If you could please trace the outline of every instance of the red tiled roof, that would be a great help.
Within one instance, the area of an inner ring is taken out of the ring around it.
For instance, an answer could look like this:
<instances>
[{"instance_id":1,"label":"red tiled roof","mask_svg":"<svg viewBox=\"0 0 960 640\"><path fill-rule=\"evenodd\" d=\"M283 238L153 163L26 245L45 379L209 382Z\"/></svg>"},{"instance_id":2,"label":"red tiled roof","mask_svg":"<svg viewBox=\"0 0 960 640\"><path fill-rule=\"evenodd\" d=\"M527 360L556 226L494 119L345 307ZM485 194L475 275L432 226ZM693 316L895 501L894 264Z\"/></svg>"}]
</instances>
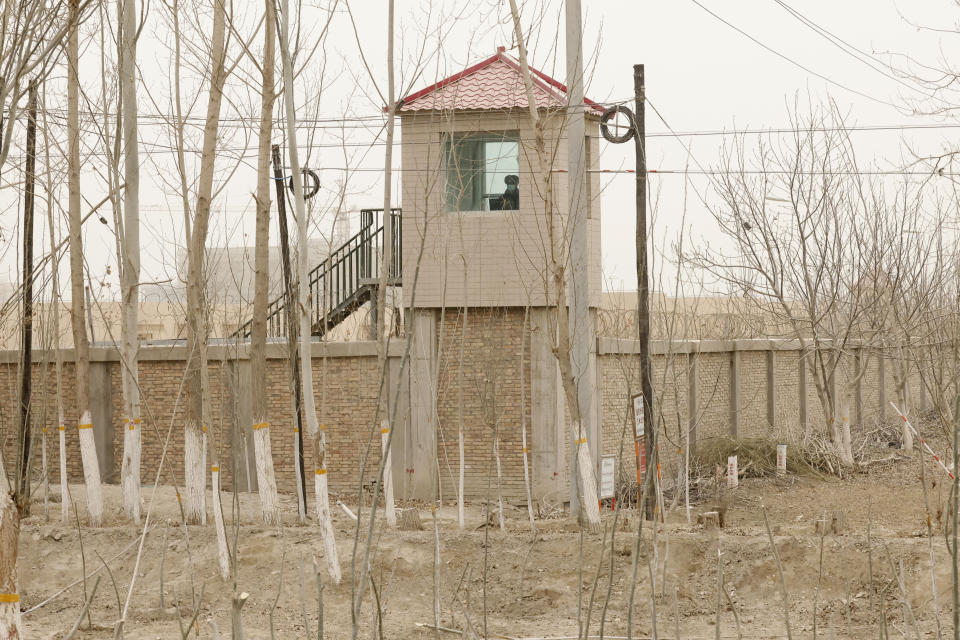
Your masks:
<instances>
[{"instance_id":1,"label":"red tiled roof","mask_svg":"<svg viewBox=\"0 0 960 640\"><path fill-rule=\"evenodd\" d=\"M462 110L528 108L528 103L518 61L506 54L502 46L496 54L465 70L409 95L402 100L398 111L405 112L425 110ZM534 97L538 108L556 108L565 106L567 102L565 85L530 66L534 87ZM588 99L584 103L600 114L604 108Z\"/></svg>"}]
</instances>

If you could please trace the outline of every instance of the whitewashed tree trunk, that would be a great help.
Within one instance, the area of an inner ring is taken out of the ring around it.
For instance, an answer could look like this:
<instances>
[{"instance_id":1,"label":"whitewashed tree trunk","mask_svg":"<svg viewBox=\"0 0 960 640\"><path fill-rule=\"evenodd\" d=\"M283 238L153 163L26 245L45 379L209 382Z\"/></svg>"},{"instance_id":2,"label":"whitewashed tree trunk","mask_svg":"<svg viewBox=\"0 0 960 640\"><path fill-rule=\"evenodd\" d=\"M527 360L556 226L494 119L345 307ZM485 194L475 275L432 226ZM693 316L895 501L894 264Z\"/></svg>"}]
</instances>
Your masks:
<instances>
[{"instance_id":1,"label":"whitewashed tree trunk","mask_svg":"<svg viewBox=\"0 0 960 640\"><path fill-rule=\"evenodd\" d=\"M197 200L188 248L187 301L187 346L188 352L185 433L185 510L188 523L206 523L205 501L207 404L207 374L206 351L208 336L208 324L204 280L204 258L212 199L219 121L226 75L225 63L226 3L214 0L210 55L210 84L203 136L197 191Z\"/></svg>"},{"instance_id":2,"label":"whitewashed tree trunk","mask_svg":"<svg viewBox=\"0 0 960 640\"><path fill-rule=\"evenodd\" d=\"M594 474L592 460L586 438L579 423L574 423L573 432L578 435L574 443L577 454L577 469L580 486L580 507L583 513L583 519L588 523L600 523L599 503L596 498L597 494L596 480Z\"/></svg>"},{"instance_id":3,"label":"whitewashed tree trunk","mask_svg":"<svg viewBox=\"0 0 960 640\"><path fill-rule=\"evenodd\" d=\"M385 514L386 521L390 527L396 527L396 519L394 493L392 473L392 455L389 446L389 436L390 428L388 420L384 419L381 422L381 434L382 454L384 457L383 484L384 488Z\"/></svg>"},{"instance_id":4,"label":"whitewashed tree trunk","mask_svg":"<svg viewBox=\"0 0 960 640\"><path fill-rule=\"evenodd\" d=\"M264 50L262 63L261 108L258 142L256 209L254 308L251 326L251 367L254 372L265 372L269 275L269 229L272 179L270 173L273 106L276 95L274 73L275 57L276 19L273 0L265 0ZM253 375L251 394L254 423L254 444L259 496L263 521L268 524L280 524L280 516L270 435L271 431L267 413L266 391L267 379L266 375ZM301 489L299 473L295 476L299 493ZM299 465L299 454L295 459L295 465Z\"/></svg>"},{"instance_id":5,"label":"whitewashed tree trunk","mask_svg":"<svg viewBox=\"0 0 960 640\"><path fill-rule=\"evenodd\" d=\"M557 323L555 353L560 371L560 378L571 417L574 437L577 443L587 443L581 428L577 384L573 373L571 361L570 326L569 309L566 297L567 284L565 274L567 252L563 250L562 242L563 238L553 198L552 173L552 159L548 156L544 134L544 124L537 108L532 77L528 64L524 35L521 27L519 10L515 0L510 0L510 8L518 50L521 74L527 98L531 126L535 131L535 148L538 164L537 171L533 173L537 193L543 194L547 236L548 270L546 286L553 288L555 300ZM572 484L580 478L578 497L581 509L580 514L581 522L592 529L600 529L600 519L594 474L588 447L577 445L577 470L570 469Z\"/></svg>"},{"instance_id":6,"label":"whitewashed tree trunk","mask_svg":"<svg viewBox=\"0 0 960 640\"><path fill-rule=\"evenodd\" d=\"M99 526L102 520L103 500L90 411L89 382L89 342L85 325L84 262L81 221L79 104L79 81L78 77L79 55L78 32L79 10L79 0L70 0L70 12L71 26L68 39L67 72L68 187L68 203L71 291L71 319L73 332L76 370L75 379L80 447L86 485L89 520L91 526Z\"/></svg>"},{"instance_id":7,"label":"whitewashed tree trunk","mask_svg":"<svg viewBox=\"0 0 960 640\"><path fill-rule=\"evenodd\" d=\"M122 298L122 322L121 331L123 364L121 373L126 424L121 477L124 509L127 516L135 523L139 523L141 506L140 487L141 437L140 419L141 413L138 380L138 351L139 347L138 328L140 259L139 222L139 150L137 134L138 116L135 76L137 57L136 51L137 27L137 0L124 0L122 4L122 34L119 61L119 77L123 111L124 165L125 182L121 280Z\"/></svg>"},{"instance_id":8,"label":"whitewashed tree trunk","mask_svg":"<svg viewBox=\"0 0 960 640\"><path fill-rule=\"evenodd\" d=\"M0 611L0 638L21 640L23 638L17 577L16 561L18 556L18 548L20 528L20 516L9 492L5 486L0 492L0 551ZM5 474L2 484L6 485Z\"/></svg>"},{"instance_id":9,"label":"whitewashed tree trunk","mask_svg":"<svg viewBox=\"0 0 960 640\"><path fill-rule=\"evenodd\" d=\"M184 505L185 515L188 523L202 524L205 519L205 484L203 435L199 423L195 421L186 423L184 446L184 466L185 472Z\"/></svg>"},{"instance_id":10,"label":"whitewashed tree trunk","mask_svg":"<svg viewBox=\"0 0 960 640\"><path fill-rule=\"evenodd\" d=\"M141 505L140 486L141 446L141 421L138 417L125 420L124 433L124 451L121 472L121 480L125 513L134 523L139 522Z\"/></svg>"},{"instance_id":11,"label":"whitewashed tree trunk","mask_svg":"<svg viewBox=\"0 0 960 640\"><path fill-rule=\"evenodd\" d=\"M218 562L221 578L226 581L230 576L230 556L227 541L220 494L219 467L215 465L211 467L211 477L212 495L218 553Z\"/></svg>"},{"instance_id":12,"label":"whitewashed tree trunk","mask_svg":"<svg viewBox=\"0 0 960 640\"><path fill-rule=\"evenodd\" d=\"M253 436L255 448L256 468L260 501L263 521L267 524L276 525L280 524L280 513L270 437L270 423L262 422L253 426Z\"/></svg>"},{"instance_id":13,"label":"whitewashed tree trunk","mask_svg":"<svg viewBox=\"0 0 960 640\"><path fill-rule=\"evenodd\" d=\"M290 10L288 0L282 0L282 19L280 23L280 45L283 74L283 86L288 136L288 149L298 235L298 297L300 337L300 355L304 413L307 433L314 445L316 506L328 571L334 583L338 584L341 580L341 573L330 513L327 478L325 433L320 430L316 412L312 371L311 327L309 278L308 223L304 197L303 185L296 138L296 122L292 64L289 35ZM384 224L389 226L389 212L385 212Z\"/></svg>"},{"instance_id":14,"label":"whitewashed tree trunk","mask_svg":"<svg viewBox=\"0 0 960 640\"><path fill-rule=\"evenodd\" d=\"M341 573L330 511L328 491L327 469L324 462L321 467L315 469L315 484L316 506L317 513L328 571L335 584L339 584L341 580ZM321 432L321 441L324 437Z\"/></svg>"},{"instance_id":15,"label":"whitewashed tree trunk","mask_svg":"<svg viewBox=\"0 0 960 640\"><path fill-rule=\"evenodd\" d=\"M98 527L102 524L103 506L103 500L100 473L94 435L94 427L89 411L85 411L78 426L78 432L87 496L87 503L90 526Z\"/></svg>"}]
</instances>

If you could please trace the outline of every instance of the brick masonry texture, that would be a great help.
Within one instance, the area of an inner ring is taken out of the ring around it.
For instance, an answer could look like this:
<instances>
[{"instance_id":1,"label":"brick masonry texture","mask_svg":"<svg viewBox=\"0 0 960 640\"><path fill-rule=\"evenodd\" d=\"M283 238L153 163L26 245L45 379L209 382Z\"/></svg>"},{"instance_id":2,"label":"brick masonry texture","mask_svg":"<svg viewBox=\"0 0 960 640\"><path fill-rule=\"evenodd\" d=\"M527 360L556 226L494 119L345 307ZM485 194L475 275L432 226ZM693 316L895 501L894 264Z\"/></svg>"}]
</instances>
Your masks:
<instances>
[{"instance_id":1,"label":"brick masonry texture","mask_svg":"<svg viewBox=\"0 0 960 640\"><path fill-rule=\"evenodd\" d=\"M437 465L441 495L449 502L456 494L459 459L458 431L462 422L465 439L465 492L472 499L496 498L497 480L492 444L498 438L504 498L514 503L525 500L521 428L526 423L531 444L531 368L529 332L524 340L524 310L519 308L447 309L434 320L439 349L436 365ZM376 356L355 354L313 358L314 382L318 419L325 427L330 487L334 496L355 497L359 485L374 478L381 458L377 404L381 377ZM731 350L653 356L654 386L662 425L661 452L664 476L675 472L677 455L690 422L689 392L690 366L696 364L700 403L695 418L698 442L731 434ZM152 486L166 442L163 484L183 484L183 360L142 359L139 370L142 393L142 482ZM792 437L802 432L800 421L800 353L794 349L777 348L774 359L775 399L773 428L767 418L767 351L740 349L737 410L740 437ZM236 424L247 390L239 388L239 371L249 360L210 361L210 413L208 463L220 462L222 487L246 489L244 467L254 473L252 445L247 456L242 432L251 426ZM597 359L602 420L602 455L623 456L621 479L632 478L635 465L629 397L639 386L639 363L636 354L600 352ZM249 373L266 381L274 463L280 492L295 493L294 452L295 436L289 366L285 359L269 358L265 370ZM51 483L59 482L57 379L52 361L33 364L34 479L39 479L44 426ZM7 470L15 468L18 369L13 356L0 361L0 441ZM111 436L113 457L104 464L106 482L119 483L124 431L119 363L113 358L91 366L109 369L110 429L97 428L98 436ZM63 363L60 398L66 425L67 470L71 481L83 481L78 441L73 363ZM863 355L860 389L862 422L869 426L895 419L892 409L880 407L880 365L876 356ZM807 384L807 420L812 429L822 428L823 414L811 376L804 367ZM914 411L926 408L917 375L910 380L909 398ZM892 362L885 362L884 399L897 401ZM842 363L841 378L848 381L857 369L853 357ZM315 467L309 442L304 456L307 473ZM850 391L851 419L857 421L855 392ZM406 428L407 415L399 415L397 428Z\"/></svg>"}]
</instances>

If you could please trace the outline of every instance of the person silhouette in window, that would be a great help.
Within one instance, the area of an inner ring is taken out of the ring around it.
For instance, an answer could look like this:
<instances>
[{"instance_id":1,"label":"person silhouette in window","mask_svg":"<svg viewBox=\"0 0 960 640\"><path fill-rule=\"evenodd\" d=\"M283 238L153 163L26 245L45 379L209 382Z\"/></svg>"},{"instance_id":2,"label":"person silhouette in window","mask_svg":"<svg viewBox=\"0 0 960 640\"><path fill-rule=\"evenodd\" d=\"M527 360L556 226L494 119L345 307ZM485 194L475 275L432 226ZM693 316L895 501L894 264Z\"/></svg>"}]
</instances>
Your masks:
<instances>
[{"instance_id":1,"label":"person silhouette in window","mask_svg":"<svg viewBox=\"0 0 960 640\"><path fill-rule=\"evenodd\" d=\"M501 210L517 210L519 207L519 188L518 190L519 179L517 175L506 175L504 179L506 185L506 189L501 198Z\"/></svg>"}]
</instances>

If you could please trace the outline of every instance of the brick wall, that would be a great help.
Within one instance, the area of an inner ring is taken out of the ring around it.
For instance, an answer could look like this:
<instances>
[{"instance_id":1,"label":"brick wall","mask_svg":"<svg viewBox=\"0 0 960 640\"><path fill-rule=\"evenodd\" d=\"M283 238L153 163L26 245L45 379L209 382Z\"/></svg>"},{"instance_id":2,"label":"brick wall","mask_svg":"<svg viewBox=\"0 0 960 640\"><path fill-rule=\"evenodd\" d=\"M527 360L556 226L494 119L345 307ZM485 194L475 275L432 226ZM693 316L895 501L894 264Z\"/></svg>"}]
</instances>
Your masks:
<instances>
[{"instance_id":1,"label":"brick wall","mask_svg":"<svg viewBox=\"0 0 960 640\"><path fill-rule=\"evenodd\" d=\"M466 494L474 500L496 495L497 478L492 456L495 433L499 439L503 494L510 501L524 500L521 424L528 426L528 445L533 442L532 425L530 333L525 341L523 308L470 309L465 332L463 310L449 309L435 317L438 354L436 363L437 459L441 495L448 500L456 495L459 459L458 431L462 422L465 438ZM664 474L672 473L685 430L694 418L699 440L728 435L732 426L731 366L734 349L739 359L737 415L742 438L800 432L800 358L795 345L741 340L737 344L716 342L661 344L653 349L654 386L663 426L661 449ZM381 378L374 344L318 345L313 362L316 408L327 437L330 489L336 494L352 496L361 478L374 478L380 461L380 433L375 417ZM219 461L224 488L232 488L235 476L244 490L247 474L234 472L247 465L254 476L252 442L247 457L242 432L249 431L249 392L239 381L259 376L266 380L273 452L279 490L290 493L296 491L293 459L295 439L289 368L280 348L270 352L265 371L250 371L245 379L240 370L251 365L245 355L212 349L209 373L211 387L208 462ZM165 441L168 449L161 483L183 483L183 348L143 348L140 365L143 412L142 482L153 484ZM601 339L597 360L602 421L602 454L618 456L623 443L624 477L632 475L634 453L629 394L639 388L639 365L634 342ZM59 482L56 368L39 353L32 371L35 478L39 478L42 429L45 425L51 482ZM99 394L109 398L110 429L97 425L98 438L111 437L113 456L104 481L119 482L124 433L120 371L115 352L95 348L91 366L109 372ZM8 472L15 468L18 369L16 352L0 352L0 442ZM82 480L76 422L73 365L68 351L63 367L61 400L65 419L68 475L73 481ZM864 424L894 416L880 407L880 365L876 356L863 356L865 372L860 384ZM824 423L812 378L807 371L806 417L813 429ZM775 407L772 429L767 418L767 352L774 347ZM698 386L699 408L694 417L688 404L691 376ZM891 367L887 362L884 380L887 400L895 399ZM924 409L917 379L911 382L913 410ZM394 429L410 428L403 399ZM403 474L402 450L395 439L395 478ZM397 369L404 344L393 344L390 359ZM307 473L314 467L309 442L304 456ZM395 382L383 385L392 400L397 387ZM849 376L855 369L852 357L842 370ZM855 394L851 394L851 417L856 421Z\"/></svg>"}]
</instances>

